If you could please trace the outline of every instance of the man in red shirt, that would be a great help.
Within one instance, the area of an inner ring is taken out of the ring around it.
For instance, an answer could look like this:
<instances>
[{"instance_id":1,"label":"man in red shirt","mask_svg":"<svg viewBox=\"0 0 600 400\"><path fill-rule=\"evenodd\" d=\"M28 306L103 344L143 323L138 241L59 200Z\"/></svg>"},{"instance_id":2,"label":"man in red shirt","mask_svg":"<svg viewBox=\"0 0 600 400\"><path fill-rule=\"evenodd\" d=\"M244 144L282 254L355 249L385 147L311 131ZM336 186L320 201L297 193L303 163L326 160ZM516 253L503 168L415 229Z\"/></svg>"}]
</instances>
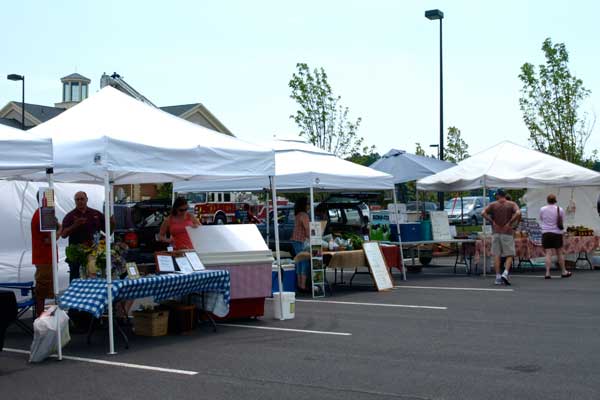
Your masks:
<instances>
[{"instance_id":1,"label":"man in red shirt","mask_svg":"<svg viewBox=\"0 0 600 400\"><path fill-rule=\"evenodd\" d=\"M51 233L40 231L40 210L37 208L32 218L31 223L32 247L32 264L36 267L35 278L35 286L36 312L38 317L44 310L45 300L54 298L53 282L52 259ZM57 223L57 238L60 234L60 224ZM57 259L58 257L58 248L57 250Z\"/></svg>"},{"instance_id":2,"label":"man in red shirt","mask_svg":"<svg viewBox=\"0 0 600 400\"><path fill-rule=\"evenodd\" d=\"M494 266L496 274L495 284L499 285L503 283L510 286L510 281L509 274L515 252L514 238L513 238L515 222L520 218L520 210L516 203L506 199L507 195L504 190L499 188L496 192L496 200L487 206L482 213L482 217L492 224L492 244L491 248L494 259ZM501 257L506 257L504 272L500 275L501 263Z\"/></svg>"},{"instance_id":3,"label":"man in red shirt","mask_svg":"<svg viewBox=\"0 0 600 400\"><path fill-rule=\"evenodd\" d=\"M85 192L81 191L76 193L74 197L76 208L68 213L63 220L62 238L69 238L69 245L74 244L91 244L95 233L100 232L104 227L104 214L97 210L87 207L88 198ZM79 278L80 272L79 273L80 264L67 259L70 269L70 281Z\"/></svg>"}]
</instances>

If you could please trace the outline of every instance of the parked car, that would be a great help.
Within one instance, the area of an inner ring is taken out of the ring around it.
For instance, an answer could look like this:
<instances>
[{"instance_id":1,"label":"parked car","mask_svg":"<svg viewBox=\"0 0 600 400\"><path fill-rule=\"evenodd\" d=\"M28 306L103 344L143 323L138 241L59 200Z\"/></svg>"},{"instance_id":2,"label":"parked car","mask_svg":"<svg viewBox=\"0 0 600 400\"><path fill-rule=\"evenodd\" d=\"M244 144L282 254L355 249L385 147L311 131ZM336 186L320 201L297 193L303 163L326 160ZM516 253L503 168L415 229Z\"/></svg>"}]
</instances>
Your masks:
<instances>
[{"instance_id":1,"label":"parked car","mask_svg":"<svg viewBox=\"0 0 600 400\"><path fill-rule=\"evenodd\" d=\"M278 224L279 230L280 250L290 253L293 256L295 256L291 242L291 236L293 232L295 222L294 213L294 205L286 205L284 206L278 206ZM270 249L275 250L275 243L273 210L270 210L268 219L269 223L269 238L268 245ZM267 235L267 225L265 221L256 225L262 236L266 241Z\"/></svg>"},{"instance_id":2,"label":"parked car","mask_svg":"<svg viewBox=\"0 0 600 400\"><path fill-rule=\"evenodd\" d=\"M429 202L425 201L426 202L418 202L418 207L419 211L423 212L427 212L434 211L438 210L438 204L433 202ZM407 211L417 211L417 202L415 201L411 201L407 203Z\"/></svg>"},{"instance_id":3,"label":"parked car","mask_svg":"<svg viewBox=\"0 0 600 400\"><path fill-rule=\"evenodd\" d=\"M481 214L484 208L490 202L482 196L468 196L463 198L457 197L453 198L446 201L444 209L448 213L448 217L450 224L475 225L483 224L483 218ZM461 202L462 204L462 210L461 207Z\"/></svg>"},{"instance_id":4,"label":"parked car","mask_svg":"<svg viewBox=\"0 0 600 400\"><path fill-rule=\"evenodd\" d=\"M360 234L363 221L363 203L359 200L354 199L350 197L336 196L315 205L315 216L318 221L327 218L328 223L322 235L326 235L332 233L338 234L349 233L355 233ZM293 205L278 207L279 220L278 218L279 228L280 250L289 252L292 256L296 256L291 244L291 236L293 232L295 221ZM271 210L269 221L270 232L268 245L273 251L275 248L275 240L273 232L273 227L272 212ZM266 237L266 222L256 225L265 239Z\"/></svg>"},{"instance_id":5,"label":"parked car","mask_svg":"<svg viewBox=\"0 0 600 400\"><path fill-rule=\"evenodd\" d=\"M116 240L126 242L130 249L127 252L126 257L127 261L139 263L154 263L154 252L166 250L166 243L159 242L158 237L161 224L171 211L171 199L156 199L130 203L117 203L114 205L115 227L115 236Z\"/></svg>"}]
</instances>

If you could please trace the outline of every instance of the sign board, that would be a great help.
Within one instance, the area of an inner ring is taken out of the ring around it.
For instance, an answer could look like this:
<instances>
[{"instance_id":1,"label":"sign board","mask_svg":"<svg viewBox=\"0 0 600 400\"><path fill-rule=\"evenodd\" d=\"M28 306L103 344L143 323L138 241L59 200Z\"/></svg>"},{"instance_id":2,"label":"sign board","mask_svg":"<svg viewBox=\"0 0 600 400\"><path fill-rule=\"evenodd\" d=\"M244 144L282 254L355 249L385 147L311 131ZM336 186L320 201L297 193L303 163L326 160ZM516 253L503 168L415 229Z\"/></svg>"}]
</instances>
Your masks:
<instances>
[{"instance_id":1,"label":"sign board","mask_svg":"<svg viewBox=\"0 0 600 400\"><path fill-rule=\"evenodd\" d=\"M365 242L363 244L363 248L369 267L370 271L378 291L388 290L393 288L393 282L378 242Z\"/></svg>"},{"instance_id":2,"label":"sign board","mask_svg":"<svg viewBox=\"0 0 600 400\"><path fill-rule=\"evenodd\" d=\"M193 273L194 271L190 262L186 256L182 256L180 257L175 257L175 260L179 269L179 271L187 274L188 273Z\"/></svg>"},{"instance_id":3,"label":"sign board","mask_svg":"<svg viewBox=\"0 0 600 400\"><path fill-rule=\"evenodd\" d=\"M57 220L55 215L55 211L54 190L50 189L46 187L47 188L38 188L38 196L39 202L38 206L40 210L39 214L40 216L40 231L45 232L53 231L57 229Z\"/></svg>"},{"instance_id":4,"label":"sign board","mask_svg":"<svg viewBox=\"0 0 600 400\"><path fill-rule=\"evenodd\" d=\"M175 272L175 267L171 253L159 252L155 253L156 263L156 268L157 272Z\"/></svg>"},{"instance_id":5,"label":"sign board","mask_svg":"<svg viewBox=\"0 0 600 400\"><path fill-rule=\"evenodd\" d=\"M127 274L129 279L136 279L140 278L140 274L138 270L137 265L135 262L127 262L126 265Z\"/></svg>"},{"instance_id":6,"label":"sign board","mask_svg":"<svg viewBox=\"0 0 600 400\"><path fill-rule=\"evenodd\" d=\"M194 271L198 271L205 270L205 267L201 261L197 253L193 252L186 252L185 255L187 258L191 266Z\"/></svg>"},{"instance_id":7,"label":"sign board","mask_svg":"<svg viewBox=\"0 0 600 400\"><path fill-rule=\"evenodd\" d=\"M437 241L452 240L452 237L448 220L448 214L444 211L431 211L430 214L431 218L432 232L433 241Z\"/></svg>"}]
</instances>

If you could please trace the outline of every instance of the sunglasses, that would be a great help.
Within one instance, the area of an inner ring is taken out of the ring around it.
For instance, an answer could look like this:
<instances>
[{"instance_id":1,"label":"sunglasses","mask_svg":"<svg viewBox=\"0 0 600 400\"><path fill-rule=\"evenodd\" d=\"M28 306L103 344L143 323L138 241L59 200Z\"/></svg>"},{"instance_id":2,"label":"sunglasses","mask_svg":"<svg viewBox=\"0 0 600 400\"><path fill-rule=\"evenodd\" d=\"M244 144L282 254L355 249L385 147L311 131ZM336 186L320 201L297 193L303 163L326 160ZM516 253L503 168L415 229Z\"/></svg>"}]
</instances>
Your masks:
<instances>
[{"instance_id":1,"label":"sunglasses","mask_svg":"<svg viewBox=\"0 0 600 400\"><path fill-rule=\"evenodd\" d=\"M182 213L187 211L187 208L180 208L179 207L178 212L181 212Z\"/></svg>"}]
</instances>

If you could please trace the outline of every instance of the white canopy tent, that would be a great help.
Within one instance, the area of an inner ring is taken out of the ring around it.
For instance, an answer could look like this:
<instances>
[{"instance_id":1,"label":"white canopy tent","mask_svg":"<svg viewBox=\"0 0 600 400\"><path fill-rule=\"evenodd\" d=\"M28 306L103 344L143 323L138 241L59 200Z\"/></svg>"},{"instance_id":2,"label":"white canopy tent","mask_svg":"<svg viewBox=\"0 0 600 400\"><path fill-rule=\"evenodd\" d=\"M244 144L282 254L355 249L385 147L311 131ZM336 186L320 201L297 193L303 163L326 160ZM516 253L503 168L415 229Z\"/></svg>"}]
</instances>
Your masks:
<instances>
[{"instance_id":1,"label":"white canopy tent","mask_svg":"<svg viewBox=\"0 0 600 400\"><path fill-rule=\"evenodd\" d=\"M328 191L341 190L391 190L395 199L394 181L392 176L383 172L338 158L331 153L299 140L286 140L280 139L261 144L275 150L275 166L277 182L277 189L281 191L294 191L308 188L310 193L311 220L314 221L314 190ZM176 182L174 186L175 192L212 191L253 191L262 190L269 187L269 181L265 178L255 178L251 179L212 179L201 181ZM277 252L280 246L276 238ZM403 267L403 279L405 274ZM279 231L275 230L276 236Z\"/></svg>"},{"instance_id":2,"label":"white canopy tent","mask_svg":"<svg viewBox=\"0 0 600 400\"><path fill-rule=\"evenodd\" d=\"M260 144L265 147L272 148L275 152L275 166L277 181L277 189L281 191L289 191L310 188L321 190L392 190L394 186L393 177L385 173L341 159L326 151L299 140L283 140L279 139ZM210 179L202 181L177 182L174 186L174 190L178 192L193 191L253 191L269 187L269 181L267 177L246 179Z\"/></svg>"},{"instance_id":3,"label":"white canopy tent","mask_svg":"<svg viewBox=\"0 0 600 400\"><path fill-rule=\"evenodd\" d=\"M509 141L504 141L460 162L456 166L417 181L417 189L431 191L462 191L483 188L485 197L485 190L490 187L498 187L520 189L531 189L570 188L600 186L600 174L596 172L535 150L530 149L520 146Z\"/></svg>"},{"instance_id":4,"label":"white canopy tent","mask_svg":"<svg viewBox=\"0 0 600 400\"><path fill-rule=\"evenodd\" d=\"M67 182L100 183L105 186L105 198L109 200L112 184L156 183L216 177L252 177L275 175L274 151L256 146L202 127L174 116L137 100L111 87L105 87L99 92L47 122L32 129L31 133L37 137L51 137L54 145L54 174L57 181ZM114 353L112 306L110 240L107 240L106 268L107 272L110 354ZM110 201L105 201L105 232L109 232L111 208Z\"/></svg>"},{"instance_id":5,"label":"white canopy tent","mask_svg":"<svg viewBox=\"0 0 600 400\"><path fill-rule=\"evenodd\" d=\"M517 145L509 141L504 141L494 146L458 163L458 165L417 181L418 190L437 191L463 191L486 187L521 188L562 187L600 186L600 174L596 172L543 153Z\"/></svg>"},{"instance_id":6,"label":"white canopy tent","mask_svg":"<svg viewBox=\"0 0 600 400\"><path fill-rule=\"evenodd\" d=\"M46 137L34 137L28 133L4 126L0 124L0 178L5 179L21 179L23 175L32 173L45 172L50 188L53 189L52 169L53 165L52 148L52 141ZM53 283L55 298L58 294L58 275L56 247L56 231L51 231L51 240ZM58 313L56 313L57 329L57 346L58 358L62 360L62 351L60 327Z\"/></svg>"}]
</instances>

